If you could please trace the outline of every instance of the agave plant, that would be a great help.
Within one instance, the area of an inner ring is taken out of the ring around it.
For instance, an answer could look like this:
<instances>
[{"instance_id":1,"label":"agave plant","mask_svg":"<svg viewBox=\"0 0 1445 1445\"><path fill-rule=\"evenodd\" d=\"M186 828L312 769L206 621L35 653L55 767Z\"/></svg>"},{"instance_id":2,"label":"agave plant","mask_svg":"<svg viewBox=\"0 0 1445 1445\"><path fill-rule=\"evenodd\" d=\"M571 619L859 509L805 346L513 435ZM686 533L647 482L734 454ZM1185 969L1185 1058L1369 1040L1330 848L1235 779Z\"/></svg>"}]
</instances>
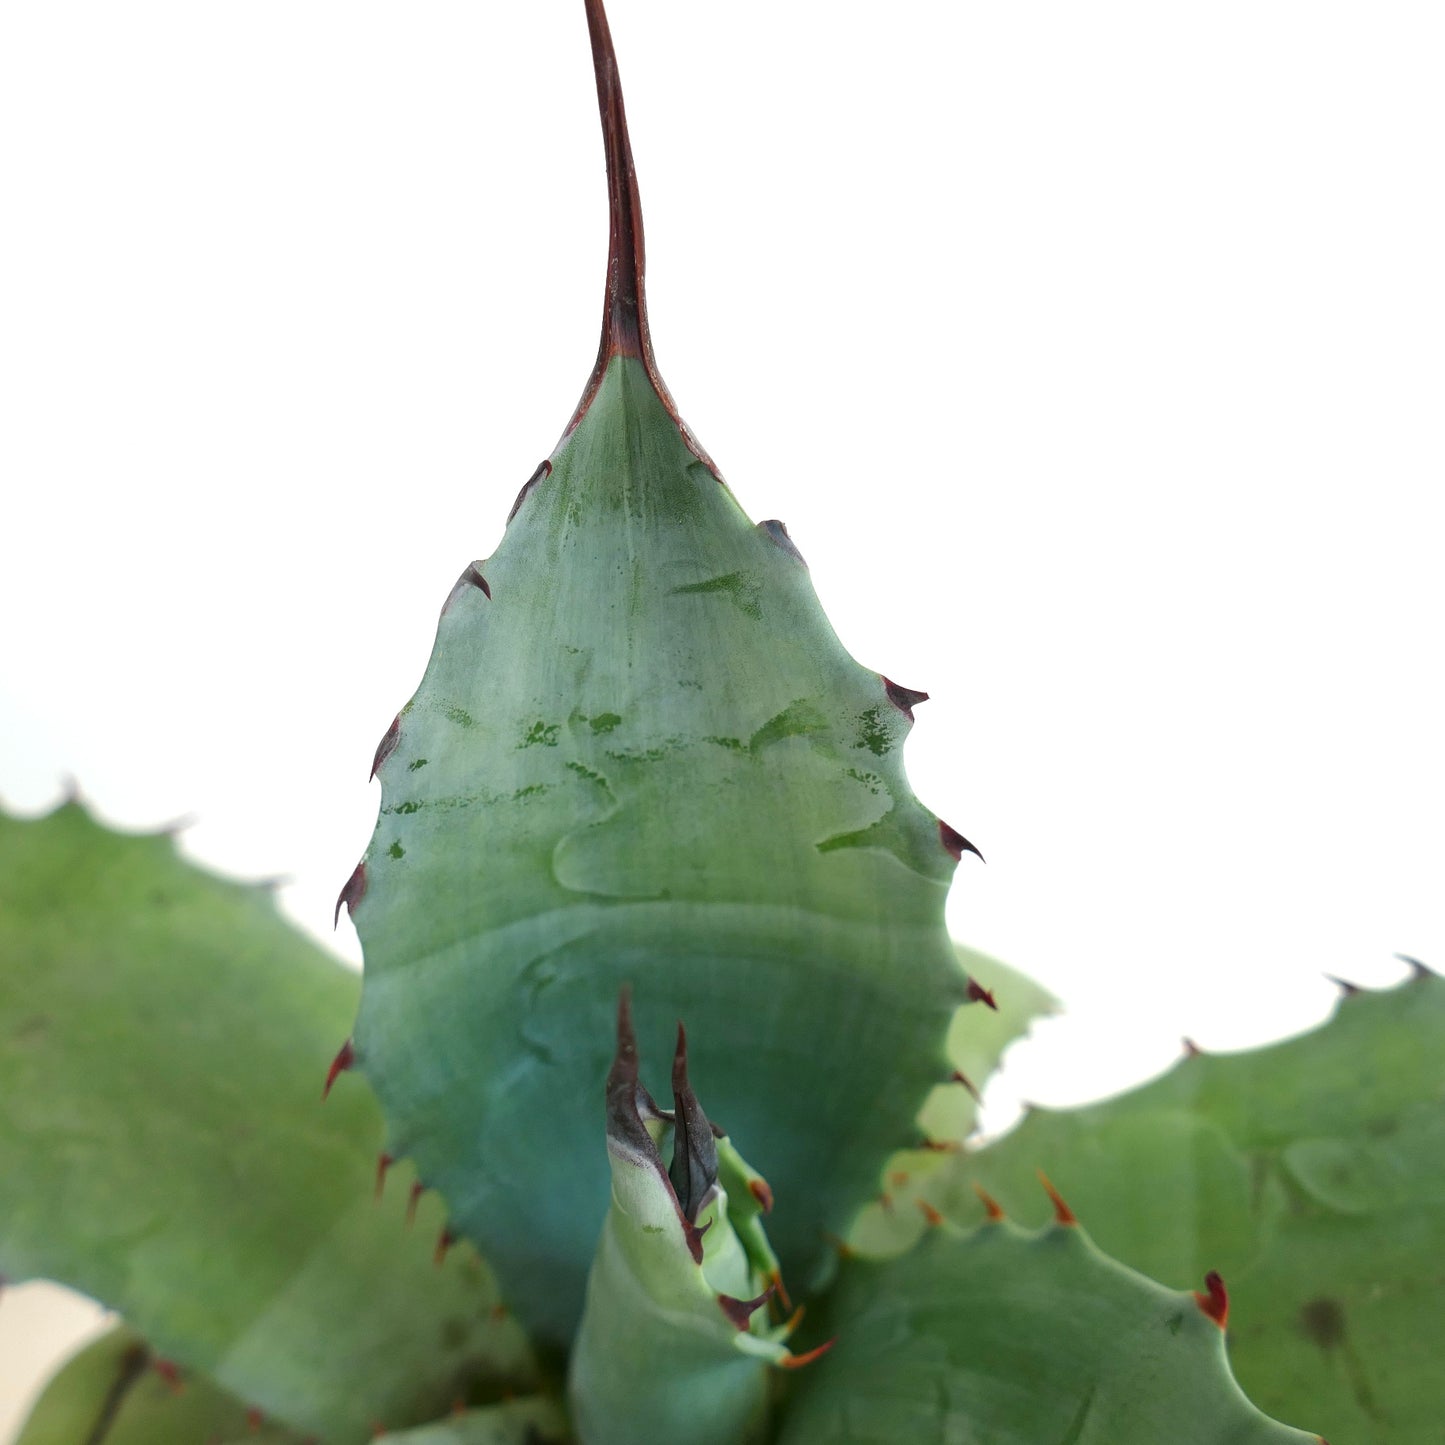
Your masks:
<instances>
[{"instance_id":1,"label":"agave plant","mask_svg":"<svg viewBox=\"0 0 1445 1445\"><path fill-rule=\"evenodd\" d=\"M586 0L607 158L611 238L599 358L561 442L520 490L498 551L465 567L446 598L425 679L376 748L382 803L372 843L341 891L367 955L361 984L280 920L267 889L225 882L184 863L169 837L109 833L74 799L43 820L0 822L0 1271L68 1283L117 1310L125 1321L61 1370L21 1434L22 1445L270 1440L467 1442L986 1442L1000 1444L1318 1441L1270 1417L1391 1445L1434 1438L1431 1339L1445 1239L1440 1058L1445 990L1422 966L1397 990L1348 994L1317 1033L1246 1056L1186 1055L1167 1077L1104 1106L1031 1116L996 1144L969 1149L977 1095L1004 1049L1051 1000L1004 965L950 943L942 911L952 871L975 848L909 791L900 752L922 694L857 665L829 629L785 526L750 522L679 415L653 360L644 296L642 223L615 58L600 0Z\"/></svg>"}]
</instances>

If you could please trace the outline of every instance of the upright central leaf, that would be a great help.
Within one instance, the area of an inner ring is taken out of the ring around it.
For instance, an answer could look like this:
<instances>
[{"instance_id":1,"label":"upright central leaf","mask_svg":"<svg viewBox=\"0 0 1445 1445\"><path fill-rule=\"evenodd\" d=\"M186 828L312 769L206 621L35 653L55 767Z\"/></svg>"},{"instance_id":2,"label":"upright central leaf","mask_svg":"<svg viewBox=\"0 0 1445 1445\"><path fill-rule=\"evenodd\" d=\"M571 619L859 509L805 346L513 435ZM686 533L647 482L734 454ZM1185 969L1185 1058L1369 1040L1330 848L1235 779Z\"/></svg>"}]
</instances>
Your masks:
<instances>
[{"instance_id":1,"label":"upright central leaf","mask_svg":"<svg viewBox=\"0 0 1445 1445\"><path fill-rule=\"evenodd\" d=\"M388 1114L391 1153L414 1155L422 1179L444 1192L454 1225L483 1248L518 1314L558 1344L571 1336L609 1194L607 1154L597 1146L598 1103L610 1062L611 1015L622 984L633 984L642 1048L664 1050L680 1015L698 1022L692 1074L786 1202L771 1230L791 1283L804 1288L827 1260L826 1241L875 1190L882 1160L910 1139L922 1100L951 1071L943 1048L950 1018L969 992L943 928L943 895L964 840L926 811L908 790L899 751L917 698L850 659L822 615L802 560L779 523L752 525L681 424L653 365L642 301L641 226L615 66L600 5L588 1L611 183L612 247L602 349L582 404L561 443L523 493L496 554L467 568L446 603L424 682L379 750L383 805L368 855L345 892L366 952L366 979L353 1052Z\"/></svg>"}]
</instances>

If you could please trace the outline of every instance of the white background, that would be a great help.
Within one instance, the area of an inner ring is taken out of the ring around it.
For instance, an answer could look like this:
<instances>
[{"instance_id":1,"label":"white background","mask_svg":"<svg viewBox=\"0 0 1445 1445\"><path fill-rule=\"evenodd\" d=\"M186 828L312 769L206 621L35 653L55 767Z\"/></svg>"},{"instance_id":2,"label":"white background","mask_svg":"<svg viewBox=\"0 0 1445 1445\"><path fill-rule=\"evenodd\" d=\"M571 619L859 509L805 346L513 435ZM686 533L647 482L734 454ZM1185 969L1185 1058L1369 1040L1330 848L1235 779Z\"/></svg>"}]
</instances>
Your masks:
<instances>
[{"instance_id":1,"label":"white background","mask_svg":"<svg viewBox=\"0 0 1445 1445\"><path fill-rule=\"evenodd\" d=\"M1442 491L1445 360L1445 23L1428 3L1038 3L612 0L648 226L654 343L674 396L750 513L787 521L838 632L861 661L931 694L907 754L917 792L988 855L960 867L954 931L1050 984L1071 1010L1011 1056L994 1125L1023 1097L1057 1103L1118 1089L1169 1064L1186 1032L1207 1047L1240 1047L1310 1025L1330 1006L1326 972L1386 983L1395 949L1445 961ZM463 564L492 550L516 489L554 444L591 369L602 295L606 208L585 27L578 3L30 3L0 13L0 797L24 811L50 807L69 773L109 821L138 828L192 814L188 851L224 870L293 877L285 908L319 934L375 819L366 773L376 741L421 675L438 607ZM0 1371L38 1334L35 1291L0 1303Z\"/></svg>"}]
</instances>

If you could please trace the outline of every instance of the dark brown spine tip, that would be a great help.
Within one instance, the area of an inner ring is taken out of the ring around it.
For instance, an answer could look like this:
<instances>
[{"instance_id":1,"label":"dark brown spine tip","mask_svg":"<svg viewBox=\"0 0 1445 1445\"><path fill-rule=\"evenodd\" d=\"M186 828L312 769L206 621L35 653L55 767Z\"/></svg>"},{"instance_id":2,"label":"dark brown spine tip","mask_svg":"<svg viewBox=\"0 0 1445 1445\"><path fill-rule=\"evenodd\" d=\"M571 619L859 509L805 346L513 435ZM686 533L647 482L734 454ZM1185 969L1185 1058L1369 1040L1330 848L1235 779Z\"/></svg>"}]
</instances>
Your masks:
<instances>
[{"instance_id":1,"label":"dark brown spine tip","mask_svg":"<svg viewBox=\"0 0 1445 1445\"><path fill-rule=\"evenodd\" d=\"M1332 975L1324 975L1328 980L1339 988L1344 998L1348 999L1360 995L1364 990L1357 984Z\"/></svg>"},{"instance_id":2,"label":"dark brown spine tip","mask_svg":"<svg viewBox=\"0 0 1445 1445\"><path fill-rule=\"evenodd\" d=\"M551 474L552 466L550 460L543 460L520 489L507 516L507 523L511 522L536 484ZM490 591L483 580L482 587L490 599Z\"/></svg>"},{"instance_id":3,"label":"dark brown spine tip","mask_svg":"<svg viewBox=\"0 0 1445 1445\"><path fill-rule=\"evenodd\" d=\"M246 1425L249 1432L253 1434L259 1434L263 1427L265 1419L264 1412L255 1406L248 1408L246 1414Z\"/></svg>"},{"instance_id":4,"label":"dark brown spine tip","mask_svg":"<svg viewBox=\"0 0 1445 1445\"><path fill-rule=\"evenodd\" d=\"M926 1200L921 1198L915 1201L919 1210L923 1215L929 1227L937 1227L943 1224L945 1218L940 1211Z\"/></svg>"},{"instance_id":5,"label":"dark brown spine tip","mask_svg":"<svg viewBox=\"0 0 1445 1445\"><path fill-rule=\"evenodd\" d=\"M1410 967L1414 978L1418 980L1434 977L1434 971L1417 958L1401 953L1396 953L1394 958Z\"/></svg>"},{"instance_id":6,"label":"dark brown spine tip","mask_svg":"<svg viewBox=\"0 0 1445 1445\"><path fill-rule=\"evenodd\" d=\"M1042 1171L1038 1171L1038 1177L1054 1208L1056 1223L1062 1226L1073 1226L1078 1224L1077 1217L1048 1178Z\"/></svg>"},{"instance_id":7,"label":"dark brown spine tip","mask_svg":"<svg viewBox=\"0 0 1445 1445\"><path fill-rule=\"evenodd\" d=\"M400 738L400 716L398 715L389 726L376 749L368 780L374 779L380 768L396 749Z\"/></svg>"},{"instance_id":8,"label":"dark brown spine tip","mask_svg":"<svg viewBox=\"0 0 1445 1445\"><path fill-rule=\"evenodd\" d=\"M753 1299L744 1301L732 1296L720 1293L716 1296L719 1307L733 1325L741 1332L747 1331L752 1315L772 1298L775 1292L775 1286L770 1284L762 1293Z\"/></svg>"},{"instance_id":9,"label":"dark brown spine tip","mask_svg":"<svg viewBox=\"0 0 1445 1445\"><path fill-rule=\"evenodd\" d=\"M462 575L462 581L482 592L489 601L492 595L490 587L487 581L474 564L468 566Z\"/></svg>"},{"instance_id":10,"label":"dark brown spine tip","mask_svg":"<svg viewBox=\"0 0 1445 1445\"><path fill-rule=\"evenodd\" d=\"M956 860L961 861L964 852L971 852L982 861L986 861L978 848L945 822L939 820L938 827L942 844L946 851Z\"/></svg>"},{"instance_id":11,"label":"dark brown spine tip","mask_svg":"<svg viewBox=\"0 0 1445 1445\"><path fill-rule=\"evenodd\" d=\"M326 1100L338 1076L352 1067L355 1061L355 1054L352 1042L349 1038L341 1047L328 1069L322 1092L322 1101Z\"/></svg>"},{"instance_id":12,"label":"dark brown spine tip","mask_svg":"<svg viewBox=\"0 0 1445 1445\"><path fill-rule=\"evenodd\" d=\"M615 356L645 358L650 350L644 288L645 250L640 201L615 51L602 0L585 0L606 158L609 204L609 251L606 296L599 364Z\"/></svg>"},{"instance_id":13,"label":"dark brown spine tip","mask_svg":"<svg viewBox=\"0 0 1445 1445\"><path fill-rule=\"evenodd\" d=\"M457 1237L448 1226L443 1228L439 1235L433 1257L433 1263L437 1268L442 1265L449 1250L456 1243Z\"/></svg>"},{"instance_id":14,"label":"dark brown spine tip","mask_svg":"<svg viewBox=\"0 0 1445 1445\"><path fill-rule=\"evenodd\" d=\"M1227 1291L1220 1275L1215 1271L1210 1271L1205 1278L1205 1292L1195 1291L1194 1297L1201 1311L1222 1329L1226 1328L1229 1305Z\"/></svg>"},{"instance_id":15,"label":"dark brown spine tip","mask_svg":"<svg viewBox=\"0 0 1445 1445\"><path fill-rule=\"evenodd\" d=\"M886 694L892 704L907 717L910 722L914 721L913 707L929 699L928 693L903 687L895 683L885 675L882 679Z\"/></svg>"},{"instance_id":16,"label":"dark brown spine tip","mask_svg":"<svg viewBox=\"0 0 1445 1445\"><path fill-rule=\"evenodd\" d=\"M974 1182L974 1189L985 1209L988 1222L999 1222L1005 1219L1005 1213L1001 1205L978 1183Z\"/></svg>"},{"instance_id":17,"label":"dark brown spine tip","mask_svg":"<svg viewBox=\"0 0 1445 1445\"><path fill-rule=\"evenodd\" d=\"M420 1198L425 1191L425 1185L419 1180L414 1180L410 1187L406 1215L406 1223L408 1227L414 1223Z\"/></svg>"},{"instance_id":18,"label":"dark brown spine tip","mask_svg":"<svg viewBox=\"0 0 1445 1445\"><path fill-rule=\"evenodd\" d=\"M339 916L342 906L346 905L349 915L354 918L355 910L365 893L367 883L365 862L358 864L338 895L334 912L334 927L339 926Z\"/></svg>"},{"instance_id":19,"label":"dark brown spine tip","mask_svg":"<svg viewBox=\"0 0 1445 1445\"><path fill-rule=\"evenodd\" d=\"M997 1004L993 992L985 988L975 980L971 978L968 983L966 993L967 999L971 1002L982 1002L993 1011L997 1011Z\"/></svg>"},{"instance_id":20,"label":"dark brown spine tip","mask_svg":"<svg viewBox=\"0 0 1445 1445\"><path fill-rule=\"evenodd\" d=\"M961 1070L955 1070L948 1081L962 1085L976 1103L982 1104L982 1095L977 1088Z\"/></svg>"},{"instance_id":21,"label":"dark brown spine tip","mask_svg":"<svg viewBox=\"0 0 1445 1445\"><path fill-rule=\"evenodd\" d=\"M749 1181L749 1191L763 1214L770 1214L773 1208L774 1200L772 1192L766 1181L760 1178L755 1178Z\"/></svg>"},{"instance_id":22,"label":"dark brown spine tip","mask_svg":"<svg viewBox=\"0 0 1445 1445\"><path fill-rule=\"evenodd\" d=\"M376 1168L374 1196L379 1202L383 1196L387 1174L395 1161L391 1154L383 1152L378 1155Z\"/></svg>"},{"instance_id":23,"label":"dark brown spine tip","mask_svg":"<svg viewBox=\"0 0 1445 1445\"><path fill-rule=\"evenodd\" d=\"M796 544L791 538L786 526L782 521L775 519L768 519L757 523L757 530L767 536L780 548L791 556L806 568L807 564Z\"/></svg>"}]
</instances>

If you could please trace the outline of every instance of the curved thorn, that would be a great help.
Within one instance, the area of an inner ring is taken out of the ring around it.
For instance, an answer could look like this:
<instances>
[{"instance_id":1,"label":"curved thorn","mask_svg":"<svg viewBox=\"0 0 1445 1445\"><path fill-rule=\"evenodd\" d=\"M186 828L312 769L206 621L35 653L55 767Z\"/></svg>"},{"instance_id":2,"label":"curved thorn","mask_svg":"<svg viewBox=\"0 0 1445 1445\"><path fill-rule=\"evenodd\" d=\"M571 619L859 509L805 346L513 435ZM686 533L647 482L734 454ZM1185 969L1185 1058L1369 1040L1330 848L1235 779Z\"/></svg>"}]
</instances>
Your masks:
<instances>
[{"instance_id":1,"label":"curved thorn","mask_svg":"<svg viewBox=\"0 0 1445 1445\"><path fill-rule=\"evenodd\" d=\"M962 1085L976 1103L981 1105L983 1101L981 1093L977 1088L961 1070L956 1070L951 1074L948 1082L956 1083Z\"/></svg>"},{"instance_id":2,"label":"curved thorn","mask_svg":"<svg viewBox=\"0 0 1445 1445\"><path fill-rule=\"evenodd\" d=\"M1340 989L1343 997L1347 999L1360 995L1364 991L1362 987L1352 982L1330 974L1325 974L1324 977Z\"/></svg>"},{"instance_id":3,"label":"curved thorn","mask_svg":"<svg viewBox=\"0 0 1445 1445\"><path fill-rule=\"evenodd\" d=\"M1204 1056L1205 1051L1191 1038L1185 1036L1182 1041L1182 1046L1185 1057L1190 1058L1198 1058Z\"/></svg>"},{"instance_id":4,"label":"curved thorn","mask_svg":"<svg viewBox=\"0 0 1445 1445\"><path fill-rule=\"evenodd\" d=\"M752 1315L772 1298L775 1292L775 1287L771 1283L762 1293L750 1300L745 1301L720 1292L715 1297L719 1306L730 1321L741 1332L747 1332Z\"/></svg>"},{"instance_id":5,"label":"curved thorn","mask_svg":"<svg viewBox=\"0 0 1445 1445\"><path fill-rule=\"evenodd\" d=\"M1000 1222L1006 1218L1005 1212L1000 1204L975 1180L973 1187L984 1207L989 1222Z\"/></svg>"},{"instance_id":6,"label":"curved thorn","mask_svg":"<svg viewBox=\"0 0 1445 1445\"><path fill-rule=\"evenodd\" d=\"M949 825L940 819L938 825L941 842L946 851L956 860L961 861L964 852L971 852L982 861L986 861L978 848Z\"/></svg>"},{"instance_id":7,"label":"curved thorn","mask_svg":"<svg viewBox=\"0 0 1445 1445\"><path fill-rule=\"evenodd\" d=\"M1042 1170L1037 1171L1039 1180L1054 1206L1056 1223L1063 1226L1078 1225L1078 1220L1074 1213Z\"/></svg>"},{"instance_id":8,"label":"curved thorn","mask_svg":"<svg viewBox=\"0 0 1445 1445\"><path fill-rule=\"evenodd\" d=\"M791 1312L793 1308L791 1300L784 1284L780 1269L775 1269L770 1277L770 1285L776 1291L776 1295L783 1309ZM801 1318L801 1306L794 1320L789 1326L790 1330L797 1317Z\"/></svg>"},{"instance_id":9,"label":"curved thorn","mask_svg":"<svg viewBox=\"0 0 1445 1445\"><path fill-rule=\"evenodd\" d=\"M792 1370L800 1369L815 1361L832 1348L836 1341L836 1337L827 1341L823 1344L801 1355L788 1354L779 1361L780 1368Z\"/></svg>"},{"instance_id":10,"label":"curved thorn","mask_svg":"<svg viewBox=\"0 0 1445 1445\"><path fill-rule=\"evenodd\" d=\"M438 1238L433 1257L433 1264L438 1267L442 1265L449 1250L458 1240L448 1224L441 1231Z\"/></svg>"},{"instance_id":11,"label":"curved thorn","mask_svg":"<svg viewBox=\"0 0 1445 1445\"><path fill-rule=\"evenodd\" d=\"M374 779L380 768L396 749L400 738L400 715L398 714L386 731L376 749L368 780Z\"/></svg>"},{"instance_id":12,"label":"curved thorn","mask_svg":"<svg viewBox=\"0 0 1445 1445\"><path fill-rule=\"evenodd\" d=\"M982 1002L993 1011L997 1011L997 1004L993 992L985 988L975 980L970 978L967 988L967 997L970 1002Z\"/></svg>"},{"instance_id":13,"label":"curved thorn","mask_svg":"<svg viewBox=\"0 0 1445 1445\"><path fill-rule=\"evenodd\" d=\"M339 915L343 904L347 907L349 915L354 918L355 910L365 893L367 883L365 861L358 864L338 895L334 911L333 928L339 926Z\"/></svg>"},{"instance_id":14,"label":"curved thorn","mask_svg":"<svg viewBox=\"0 0 1445 1445\"><path fill-rule=\"evenodd\" d=\"M914 1201L930 1227L936 1227L944 1224L944 1216L940 1211L925 1199L920 1198Z\"/></svg>"},{"instance_id":15,"label":"curved thorn","mask_svg":"<svg viewBox=\"0 0 1445 1445\"><path fill-rule=\"evenodd\" d=\"M166 1358L156 1357L151 1360L151 1367L162 1380L172 1395L179 1395L185 1392L185 1382L176 1363Z\"/></svg>"},{"instance_id":16,"label":"curved thorn","mask_svg":"<svg viewBox=\"0 0 1445 1445\"><path fill-rule=\"evenodd\" d=\"M911 723L914 719L913 707L929 699L927 692L902 687L884 675L882 679L888 699Z\"/></svg>"},{"instance_id":17,"label":"curved thorn","mask_svg":"<svg viewBox=\"0 0 1445 1445\"><path fill-rule=\"evenodd\" d=\"M1434 976L1434 971L1417 958L1406 954L1397 952L1393 957L1410 967L1416 979L1428 978Z\"/></svg>"},{"instance_id":18,"label":"curved thorn","mask_svg":"<svg viewBox=\"0 0 1445 1445\"><path fill-rule=\"evenodd\" d=\"M378 1154L376 1170L374 1197L379 1202L383 1197L387 1173L395 1161L391 1154L384 1152Z\"/></svg>"},{"instance_id":19,"label":"curved thorn","mask_svg":"<svg viewBox=\"0 0 1445 1445\"><path fill-rule=\"evenodd\" d=\"M1194 1297L1201 1311L1222 1329L1226 1328L1229 1304L1227 1292L1223 1280L1217 1271L1210 1271L1205 1277L1205 1292L1195 1291Z\"/></svg>"},{"instance_id":20,"label":"curved thorn","mask_svg":"<svg viewBox=\"0 0 1445 1445\"><path fill-rule=\"evenodd\" d=\"M749 1181L748 1188L763 1214L770 1214L773 1208L774 1200L771 1188L763 1178L755 1178Z\"/></svg>"},{"instance_id":21,"label":"curved thorn","mask_svg":"<svg viewBox=\"0 0 1445 1445\"><path fill-rule=\"evenodd\" d=\"M353 1067L355 1060L355 1054L352 1042L349 1038L341 1047L328 1069L321 1097L323 1102L327 1099L338 1076Z\"/></svg>"},{"instance_id":22,"label":"curved thorn","mask_svg":"<svg viewBox=\"0 0 1445 1445\"><path fill-rule=\"evenodd\" d=\"M419 1180L414 1180L410 1188L405 1221L408 1227L414 1223L420 1198L425 1191L425 1185Z\"/></svg>"}]
</instances>

